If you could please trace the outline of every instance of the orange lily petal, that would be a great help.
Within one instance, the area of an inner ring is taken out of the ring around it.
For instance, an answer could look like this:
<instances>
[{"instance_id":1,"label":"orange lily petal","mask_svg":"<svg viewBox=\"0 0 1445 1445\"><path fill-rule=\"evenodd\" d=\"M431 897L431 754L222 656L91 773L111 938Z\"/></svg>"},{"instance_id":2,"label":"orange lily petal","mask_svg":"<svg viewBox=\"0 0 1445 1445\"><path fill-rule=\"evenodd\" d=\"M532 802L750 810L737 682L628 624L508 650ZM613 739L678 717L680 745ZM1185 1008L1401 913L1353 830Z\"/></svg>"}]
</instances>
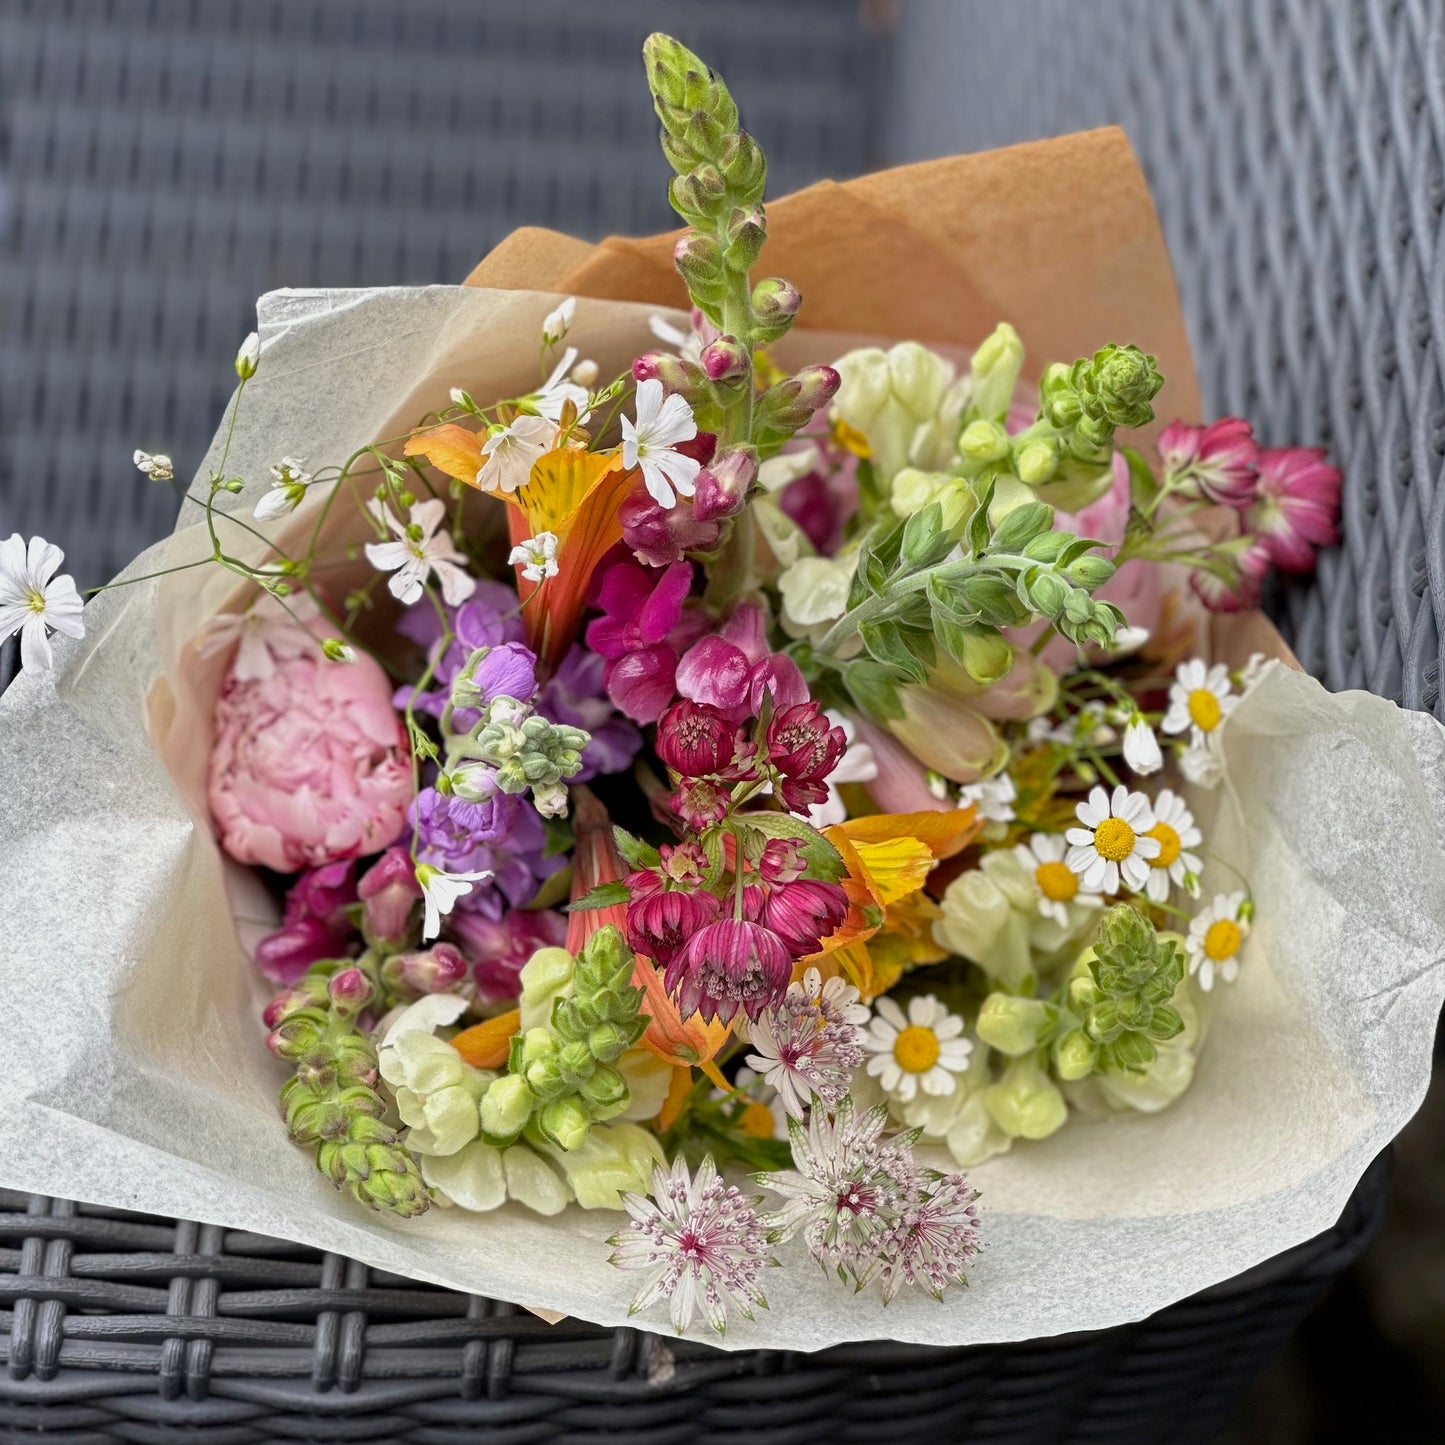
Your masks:
<instances>
[{"instance_id":1,"label":"orange lily petal","mask_svg":"<svg viewBox=\"0 0 1445 1445\"><path fill-rule=\"evenodd\" d=\"M848 820L825 830L836 846L838 833L855 842L882 842L902 837L916 838L926 844L935 859L944 859L962 851L981 829L983 820L978 817L976 808L971 805L965 808L907 813L877 814Z\"/></svg>"},{"instance_id":2,"label":"orange lily petal","mask_svg":"<svg viewBox=\"0 0 1445 1445\"><path fill-rule=\"evenodd\" d=\"M510 1051L510 1041L518 1030L520 1022L520 1009L515 1009L463 1030L452 1038L451 1043L469 1065L481 1069L498 1069L506 1062Z\"/></svg>"},{"instance_id":3,"label":"orange lily petal","mask_svg":"<svg viewBox=\"0 0 1445 1445\"><path fill-rule=\"evenodd\" d=\"M660 1058L675 1065L706 1067L727 1042L731 1032L730 1026L715 1020L706 1023L698 1013L684 1020L663 986L663 975L649 959L637 954L632 981L633 986L644 989L643 1009L649 1016L648 1026L638 1043Z\"/></svg>"},{"instance_id":4,"label":"orange lily petal","mask_svg":"<svg viewBox=\"0 0 1445 1445\"><path fill-rule=\"evenodd\" d=\"M692 1088L692 1077L691 1068L685 1065L677 1065L674 1069L665 1101L657 1117L657 1124L662 1129L668 1129L678 1118Z\"/></svg>"},{"instance_id":5,"label":"orange lily petal","mask_svg":"<svg viewBox=\"0 0 1445 1445\"><path fill-rule=\"evenodd\" d=\"M904 836L877 842L854 840L854 849L862 861L871 890L879 903L890 904L922 887L935 863L935 858L926 843L914 837Z\"/></svg>"},{"instance_id":6,"label":"orange lily petal","mask_svg":"<svg viewBox=\"0 0 1445 1445\"><path fill-rule=\"evenodd\" d=\"M413 434L406 442L403 453L407 456L421 456L446 475L476 488L477 475L483 464L482 439L479 434L454 423L446 423Z\"/></svg>"}]
</instances>

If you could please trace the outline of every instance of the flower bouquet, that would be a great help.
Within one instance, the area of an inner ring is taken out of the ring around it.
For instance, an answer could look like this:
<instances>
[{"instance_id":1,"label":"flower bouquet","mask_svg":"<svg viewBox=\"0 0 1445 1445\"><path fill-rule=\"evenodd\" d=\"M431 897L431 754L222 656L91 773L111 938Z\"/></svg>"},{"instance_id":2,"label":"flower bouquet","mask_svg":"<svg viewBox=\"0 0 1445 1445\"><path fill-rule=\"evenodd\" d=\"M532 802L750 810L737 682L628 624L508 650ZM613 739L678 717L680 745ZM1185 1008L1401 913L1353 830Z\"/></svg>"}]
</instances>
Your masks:
<instances>
[{"instance_id":1,"label":"flower bouquet","mask_svg":"<svg viewBox=\"0 0 1445 1445\"><path fill-rule=\"evenodd\" d=\"M644 51L682 236L595 250L533 233L488 259L489 289L275 294L235 362L240 387L171 539L116 580L84 615L49 543L0 543L0 632L21 632L26 673L5 700L3 889L14 919L5 1183L251 1227L345 1250L382 1267L600 1320L728 1335L729 1343L804 1346L883 1335L937 1342L1017 1338L1132 1319L1318 1231L1420 1099L1440 997L1445 751L1437 725L1362 695L1331 698L1297 672L1255 607L1271 568L1303 573L1335 535L1340 476L1318 450L1261 447L1242 418L1156 427L1165 352L1184 369L1175 410L1195 410L1181 332L1138 177L1112 178L1088 144L984 159L960 346L803 333L799 284L756 274L769 237L764 160L721 80L677 42L654 35ZM826 187L788 246L814 272L820 252L861 253L873 286L824 285L829 331L888 331L957 260L928 261L922 186L867 231ZM997 241L1045 151L1057 170L1057 257L1004 261ZM1038 294L1089 236L1106 286L1045 303ZM1105 307L1123 320L1032 370L1020 334L1067 342ZM692 309L646 305L666 247ZM912 282L876 275L889 233L912 257ZM995 295L1018 299L1025 325L980 320ZM140 469L169 481L169 458L137 452ZM1100 252L1098 215L1127 223Z\"/></svg>"}]
</instances>

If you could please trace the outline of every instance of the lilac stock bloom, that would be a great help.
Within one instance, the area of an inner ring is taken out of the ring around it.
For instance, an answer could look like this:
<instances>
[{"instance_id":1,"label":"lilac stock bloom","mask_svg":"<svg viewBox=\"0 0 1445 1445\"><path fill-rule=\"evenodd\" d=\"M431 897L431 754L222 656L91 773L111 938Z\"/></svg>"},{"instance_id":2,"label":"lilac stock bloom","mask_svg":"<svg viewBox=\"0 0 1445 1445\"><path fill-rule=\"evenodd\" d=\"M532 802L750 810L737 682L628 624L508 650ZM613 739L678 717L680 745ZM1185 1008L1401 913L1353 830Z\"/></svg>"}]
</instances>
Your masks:
<instances>
[{"instance_id":1,"label":"lilac stock bloom","mask_svg":"<svg viewBox=\"0 0 1445 1445\"><path fill-rule=\"evenodd\" d=\"M592 737L582 752L582 770L568 782L585 782L601 774L613 774L628 768L642 747L642 736L633 724L621 716L607 696L605 683L606 659L580 645L574 645L536 698L537 711L552 722L585 729Z\"/></svg>"},{"instance_id":2,"label":"lilac stock bloom","mask_svg":"<svg viewBox=\"0 0 1445 1445\"><path fill-rule=\"evenodd\" d=\"M447 930L473 964L473 976L482 1002L496 1002L514 999L519 995L521 970L537 950L546 946L560 946L565 942L568 924L563 914L550 910L511 909L496 919L457 908L447 921Z\"/></svg>"},{"instance_id":3,"label":"lilac stock bloom","mask_svg":"<svg viewBox=\"0 0 1445 1445\"><path fill-rule=\"evenodd\" d=\"M419 860L450 873L458 873L490 867L490 862L480 860L484 854L490 857L493 845L507 841L516 824L521 807L521 798L499 792L483 802L471 803L428 787L417 794L409 817L417 833Z\"/></svg>"},{"instance_id":4,"label":"lilac stock bloom","mask_svg":"<svg viewBox=\"0 0 1445 1445\"><path fill-rule=\"evenodd\" d=\"M520 641L524 634L515 591L500 583L481 579L471 597L456 608L446 608L454 638L437 662L432 687L417 695L413 703L414 711L440 718L449 697L451 685L476 649ZM405 610L397 624L397 631L431 654L442 639L441 623L430 601L423 601ZM412 688L404 685L395 692L394 705L402 711L412 699Z\"/></svg>"},{"instance_id":5,"label":"lilac stock bloom","mask_svg":"<svg viewBox=\"0 0 1445 1445\"><path fill-rule=\"evenodd\" d=\"M529 704L537 694L536 655L522 643L512 642L493 647L479 663L471 679L481 694L484 706L497 697L509 697ZM475 717L473 710L458 709L453 715L454 721L465 711ZM456 722L454 730L460 730L464 725Z\"/></svg>"}]
</instances>

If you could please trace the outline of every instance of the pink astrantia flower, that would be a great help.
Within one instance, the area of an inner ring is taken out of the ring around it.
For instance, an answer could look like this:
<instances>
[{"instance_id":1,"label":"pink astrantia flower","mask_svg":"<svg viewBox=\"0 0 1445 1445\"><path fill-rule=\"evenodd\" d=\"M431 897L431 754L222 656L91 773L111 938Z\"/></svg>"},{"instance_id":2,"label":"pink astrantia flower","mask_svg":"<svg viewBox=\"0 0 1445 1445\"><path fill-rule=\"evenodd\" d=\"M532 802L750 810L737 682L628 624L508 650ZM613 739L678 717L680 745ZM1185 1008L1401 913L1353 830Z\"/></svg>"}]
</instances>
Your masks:
<instances>
[{"instance_id":1,"label":"pink astrantia flower","mask_svg":"<svg viewBox=\"0 0 1445 1445\"><path fill-rule=\"evenodd\" d=\"M966 1271L980 1248L980 1224L976 1202L978 1194L963 1175L955 1173L921 1178L914 1198L881 1247L880 1279L884 1303L889 1303L903 1284L921 1287L939 1300L950 1283L967 1283Z\"/></svg>"},{"instance_id":2,"label":"pink astrantia flower","mask_svg":"<svg viewBox=\"0 0 1445 1445\"><path fill-rule=\"evenodd\" d=\"M587 632L587 646L607 660L606 684L609 697L621 711L638 723L656 722L676 695L675 682L684 602L692 585L692 564L680 561L659 572L628 561L616 561L603 574L596 601L604 615L590 622Z\"/></svg>"},{"instance_id":3,"label":"pink astrantia flower","mask_svg":"<svg viewBox=\"0 0 1445 1445\"><path fill-rule=\"evenodd\" d=\"M848 913L848 898L840 885L816 879L798 878L790 881L750 887L745 891L745 913L765 926L779 937L794 959L816 952L822 941L838 928Z\"/></svg>"},{"instance_id":4,"label":"pink astrantia flower","mask_svg":"<svg viewBox=\"0 0 1445 1445\"><path fill-rule=\"evenodd\" d=\"M747 734L718 708L684 699L668 709L659 723L656 747L660 760L683 779L711 777L736 781L756 775Z\"/></svg>"},{"instance_id":5,"label":"pink astrantia flower","mask_svg":"<svg viewBox=\"0 0 1445 1445\"><path fill-rule=\"evenodd\" d=\"M637 1313L660 1299L669 1300L671 1325L680 1335L687 1329L697 1309L715 1333L725 1334L729 1306L751 1320L754 1307L767 1307L759 1282L763 1269L777 1263L767 1255L768 1239L755 1211L756 1202L720 1179L710 1158L703 1161L694 1177L681 1157L668 1170L658 1165L653 1174L653 1199L629 1192L621 1199L632 1220L626 1232L607 1240L614 1250L609 1262L622 1269L645 1269L653 1272L632 1302L629 1313Z\"/></svg>"},{"instance_id":6,"label":"pink astrantia flower","mask_svg":"<svg viewBox=\"0 0 1445 1445\"><path fill-rule=\"evenodd\" d=\"M238 861L289 872L377 852L395 840L404 825L414 786L405 729L391 705L391 686L379 665L364 653L348 666L332 663L315 647L294 657L277 659L271 677L244 682L232 673L223 685L214 713L214 741L209 761L208 798L222 846Z\"/></svg>"},{"instance_id":7,"label":"pink astrantia flower","mask_svg":"<svg viewBox=\"0 0 1445 1445\"><path fill-rule=\"evenodd\" d=\"M797 664L785 654L772 654L767 647L767 621L760 607L749 603L738 606L715 633L698 641L684 654L676 670L676 687L680 697L717 707L736 723L758 713L765 693L771 694L775 709L779 709L808 701L808 687Z\"/></svg>"},{"instance_id":8,"label":"pink astrantia flower","mask_svg":"<svg viewBox=\"0 0 1445 1445\"><path fill-rule=\"evenodd\" d=\"M626 881L632 890L626 913L626 930L629 946L665 969L671 966L695 934L717 919L722 907L713 893L700 889L667 888L659 874L650 869L632 873Z\"/></svg>"},{"instance_id":9,"label":"pink astrantia flower","mask_svg":"<svg viewBox=\"0 0 1445 1445\"><path fill-rule=\"evenodd\" d=\"M1177 420L1162 431L1158 444L1165 485L1188 495L1198 495L1209 501L1243 509L1255 499L1256 465L1260 452L1249 422L1239 417L1225 417L1207 426L1191 426Z\"/></svg>"},{"instance_id":10,"label":"pink astrantia flower","mask_svg":"<svg viewBox=\"0 0 1445 1445\"><path fill-rule=\"evenodd\" d=\"M1256 532L1275 565L1286 571L1306 572L1314 568L1315 548L1336 543L1341 479L1339 470L1325 462L1323 450L1308 448L1266 449L1259 454L1258 497L1248 514L1248 524Z\"/></svg>"},{"instance_id":11,"label":"pink astrantia flower","mask_svg":"<svg viewBox=\"0 0 1445 1445\"><path fill-rule=\"evenodd\" d=\"M728 1023L741 1008L750 1018L782 1000L790 981L793 958L777 934L755 921L726 917L714 921L694 934L684 949L674 957L664 976L664 988L676 999L683 1017L696 1013Z\"/></svg>"},{"instance_id":12,"label":"pink astrantia flower","mask_svg":"<svg viewBox=\"0 0 1445 1445\"><path fill-rule=\"evenodd\" d=\"M1190 588L1208 610L1218 612L1234 612L1258 607L1262 597L1264 580L1271 568L1271 557L1263 541L1257 538L1238 558L1239 576L1234 586L1201 567L1192 569L1189 579Z\"/></svg>"},{"instance_id":13,"label":"pink astrantia flower","mask_svg":"<svg viewBox=\"0 0 1445 1445\"><path fill-rule=\"evenodd\" d=\"M762 1012L748 1027L748 1038L755 1051L745 1061L775 1089L788 1116L802 1119L815 1096L832 1108L847 1094L853 1072L862 1062L860 1025L870 1016L867 1007L859 1003L859 990L837 976L823 982L817 969L807 969L802 980L791 984L780 1007Z\"/></svg>"},{"instance_id":14,"label":"pink astrantia flower","mask_svg":"<svg viewBox=\"0 0 1445 1445\"><path fill-rule=\"evenodd\" d=\"M805 812L811 805L822 803L828 796L826 781L847 748L847 737L842 727L833 724L817 703L808 701L779 709L769 725L766 743L769 762L778 774L777 791L785 805L794 812Z\"/></svg>"}]
</instances>

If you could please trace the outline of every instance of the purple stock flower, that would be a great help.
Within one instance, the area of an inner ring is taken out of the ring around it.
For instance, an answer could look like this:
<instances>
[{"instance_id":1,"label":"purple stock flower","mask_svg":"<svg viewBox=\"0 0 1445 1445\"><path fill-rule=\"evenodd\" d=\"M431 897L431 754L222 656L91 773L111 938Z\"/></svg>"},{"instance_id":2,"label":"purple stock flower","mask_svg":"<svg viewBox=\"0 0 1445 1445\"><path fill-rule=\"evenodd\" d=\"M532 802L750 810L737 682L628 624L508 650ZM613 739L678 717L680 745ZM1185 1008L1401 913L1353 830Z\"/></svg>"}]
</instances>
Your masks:
<instances>
[{"instance_id":1,"label":"purple stock flower","mask_svg":"<svg viewBox=\"0 0 1445 1445\"><path fill-rule=\"evenodd\" d=\"M537 711L552 722L585 729L591 740L582 751L582 769L569 782L586 782L600 774L618 773L628 768L642 747L642 736L634 725L619 715L608 697L605 685L605 659L579 644L573 646L536 698Z\"/></svg>"},{"instance_id":2,"label":"purple stock flower","mask_svg":"<svg viewBox=\"0 0 1445 1445\"><path fill-rule=\"evenodd\" d=\"M460 911L475 912L488 919L500 919L508 907L522 908L532 900L541 885L565 864L565 858L544 856L547 838L544 822L529 801L514 797L508 800L516 809L509 831L490 842L477 841L468 853L465 871L489 870L493 877L479 882L459 900L451 917L454 923ZM419 854L421 861L444 867L442 852L433 855L424 847ZM453 864L447 871L458 871Z\"/></svg>"},{"instance_id":3,"label":"purple stock flower","mask_svg":"<svg viewBox=\"0 0 1445 1445\"><path fill-rule=\"evenodd\" d=\"M443 794L428 786L418 794L409 814L418 839L418 860L451 873L460 873L489 867L489 863L477 861L493 845L507 840L515 827L521 808L521 798L500 792L481 802L468 802L454 795Z\"/></svg>"},{"instance_id":4,"label":"purple stock flower","mask_svg":"<svg viewBox=\"0 0 1445 1445\"><path fill-rule=\"evenodd\" d=\"M495 647L520 640L524 634L515 591L500 583L482 579L471 597L460 606L446 609L454 637L442 657L438 658L432 687L416 695L413 710L439 718L447 702L451 685L478 647ZM430 602L423 601L405 610L397 624L397 630L431 655L442 638L441 622ZM404 685L395 692L394 705L403 710L412 698L412 687Z\"/></svg>"}]
</instances>

